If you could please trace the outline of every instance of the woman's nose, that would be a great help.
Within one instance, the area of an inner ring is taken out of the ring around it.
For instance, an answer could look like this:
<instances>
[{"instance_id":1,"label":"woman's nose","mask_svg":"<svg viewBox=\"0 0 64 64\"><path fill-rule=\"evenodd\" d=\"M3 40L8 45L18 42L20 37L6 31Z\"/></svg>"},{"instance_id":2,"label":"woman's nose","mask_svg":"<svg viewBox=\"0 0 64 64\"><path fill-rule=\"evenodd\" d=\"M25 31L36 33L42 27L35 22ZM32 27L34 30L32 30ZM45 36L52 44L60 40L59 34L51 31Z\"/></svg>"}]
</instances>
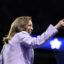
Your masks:
<instances>
[{"instance_id":1,"label":"woman's nose","mask_svg":"<svg viewBox=\"0 0 64 64\"><path fill-rule=\"evenodd\" d=\"M33 30L33 27L30 28Z\"/></svg>"}]
</instances>

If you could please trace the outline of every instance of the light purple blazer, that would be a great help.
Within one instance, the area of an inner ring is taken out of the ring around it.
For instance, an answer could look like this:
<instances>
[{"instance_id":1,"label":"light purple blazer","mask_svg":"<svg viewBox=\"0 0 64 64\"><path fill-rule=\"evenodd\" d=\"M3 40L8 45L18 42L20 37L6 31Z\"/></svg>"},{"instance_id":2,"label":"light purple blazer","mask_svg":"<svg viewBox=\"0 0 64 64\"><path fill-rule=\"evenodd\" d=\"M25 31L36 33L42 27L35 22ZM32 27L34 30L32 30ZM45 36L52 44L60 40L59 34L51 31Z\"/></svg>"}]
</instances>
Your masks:
<instances>
[{"instance_id":1,"label":"light purple blazer","mask_svg":"<svg viewBox=\"0 0 64 64\"><path fill-rule=\"evenodd\" d=\"M8 41L8 44L4 44L2 51L0 55L0 64L2 64L2 60L3 60L3 64L33 64L34 56L34 50L33 49L38 47L42 45L50 38L59 31L56 29L55 28L53 25L50 25L46 31L39 36L35 37L31 37L27 32L23 31L16 34L14 36L11 40Z\"/></svg>"}]
</instances>

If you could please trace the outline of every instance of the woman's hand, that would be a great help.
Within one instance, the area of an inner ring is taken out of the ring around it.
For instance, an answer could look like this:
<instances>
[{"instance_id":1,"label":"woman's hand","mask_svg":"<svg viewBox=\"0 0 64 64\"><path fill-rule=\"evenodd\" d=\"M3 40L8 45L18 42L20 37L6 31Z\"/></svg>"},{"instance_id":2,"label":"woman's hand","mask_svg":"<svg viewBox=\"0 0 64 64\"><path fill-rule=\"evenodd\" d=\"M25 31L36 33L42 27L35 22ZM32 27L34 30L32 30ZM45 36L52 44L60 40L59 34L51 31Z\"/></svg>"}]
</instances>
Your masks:
<instances>
[{"instance_id":1,"label":"woman's hand","mask_svg":"<svg viewBox=\"0 0 64 64\"><path fill-rule=\"evenodd\" d=\"M59 29L60 27L64 27L64 19L63 19L59 21L55 26L56 29Z\"/></svg>"}]
</instances>

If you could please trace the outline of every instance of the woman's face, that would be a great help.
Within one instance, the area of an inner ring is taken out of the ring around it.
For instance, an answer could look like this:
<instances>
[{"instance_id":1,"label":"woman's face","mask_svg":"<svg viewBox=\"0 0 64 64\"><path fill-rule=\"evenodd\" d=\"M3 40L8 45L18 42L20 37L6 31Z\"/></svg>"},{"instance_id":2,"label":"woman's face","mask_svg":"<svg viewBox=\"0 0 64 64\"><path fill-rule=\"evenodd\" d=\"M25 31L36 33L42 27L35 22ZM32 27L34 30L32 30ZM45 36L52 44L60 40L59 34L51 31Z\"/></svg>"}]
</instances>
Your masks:
<instances>
[{"instance_id":1,"label":"woman's face","mask_svg":"<svg viewBox=\"0 0 64 64\"><path fill-rule=\"evenodd\" d=\"M31 20L29 20L28 26L26 30L29 34L31 34L33 30L33 25Z\"/></svg>"}]
</instances>

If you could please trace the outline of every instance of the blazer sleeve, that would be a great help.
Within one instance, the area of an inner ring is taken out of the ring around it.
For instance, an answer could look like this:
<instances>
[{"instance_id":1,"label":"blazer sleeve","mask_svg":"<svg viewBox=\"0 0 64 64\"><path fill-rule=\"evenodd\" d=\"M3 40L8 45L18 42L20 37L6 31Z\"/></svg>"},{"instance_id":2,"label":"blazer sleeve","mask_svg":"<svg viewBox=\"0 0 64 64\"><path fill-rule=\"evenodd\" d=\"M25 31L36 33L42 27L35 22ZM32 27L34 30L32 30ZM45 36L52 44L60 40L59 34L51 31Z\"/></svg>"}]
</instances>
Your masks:
<instances>
[{"instance_id":1,"label":"blazer sleeve","mask_svg":"<svg viewBox=\"0 0 64 64\"><path fill-rule=\"evenodd\" d=\"M31 47L35 48L40 46L44 44L47 40L57 33L59 31L52 25L50 25L45 32L40 35L36 37L31 37L28 33L24 31L17 34L18 42L27 47Z\"/></svg>"},{"instance_id":2,"label":"blazer sleeve","mask_svg":"<svg viewBox=\"0 0 64 64\"><path fill-rule=\"evenodd\" d=\"M2 58L3 60L2 56L2 53L0 53L0 64L2 64Z\"/></svg>"}]
</instances>

